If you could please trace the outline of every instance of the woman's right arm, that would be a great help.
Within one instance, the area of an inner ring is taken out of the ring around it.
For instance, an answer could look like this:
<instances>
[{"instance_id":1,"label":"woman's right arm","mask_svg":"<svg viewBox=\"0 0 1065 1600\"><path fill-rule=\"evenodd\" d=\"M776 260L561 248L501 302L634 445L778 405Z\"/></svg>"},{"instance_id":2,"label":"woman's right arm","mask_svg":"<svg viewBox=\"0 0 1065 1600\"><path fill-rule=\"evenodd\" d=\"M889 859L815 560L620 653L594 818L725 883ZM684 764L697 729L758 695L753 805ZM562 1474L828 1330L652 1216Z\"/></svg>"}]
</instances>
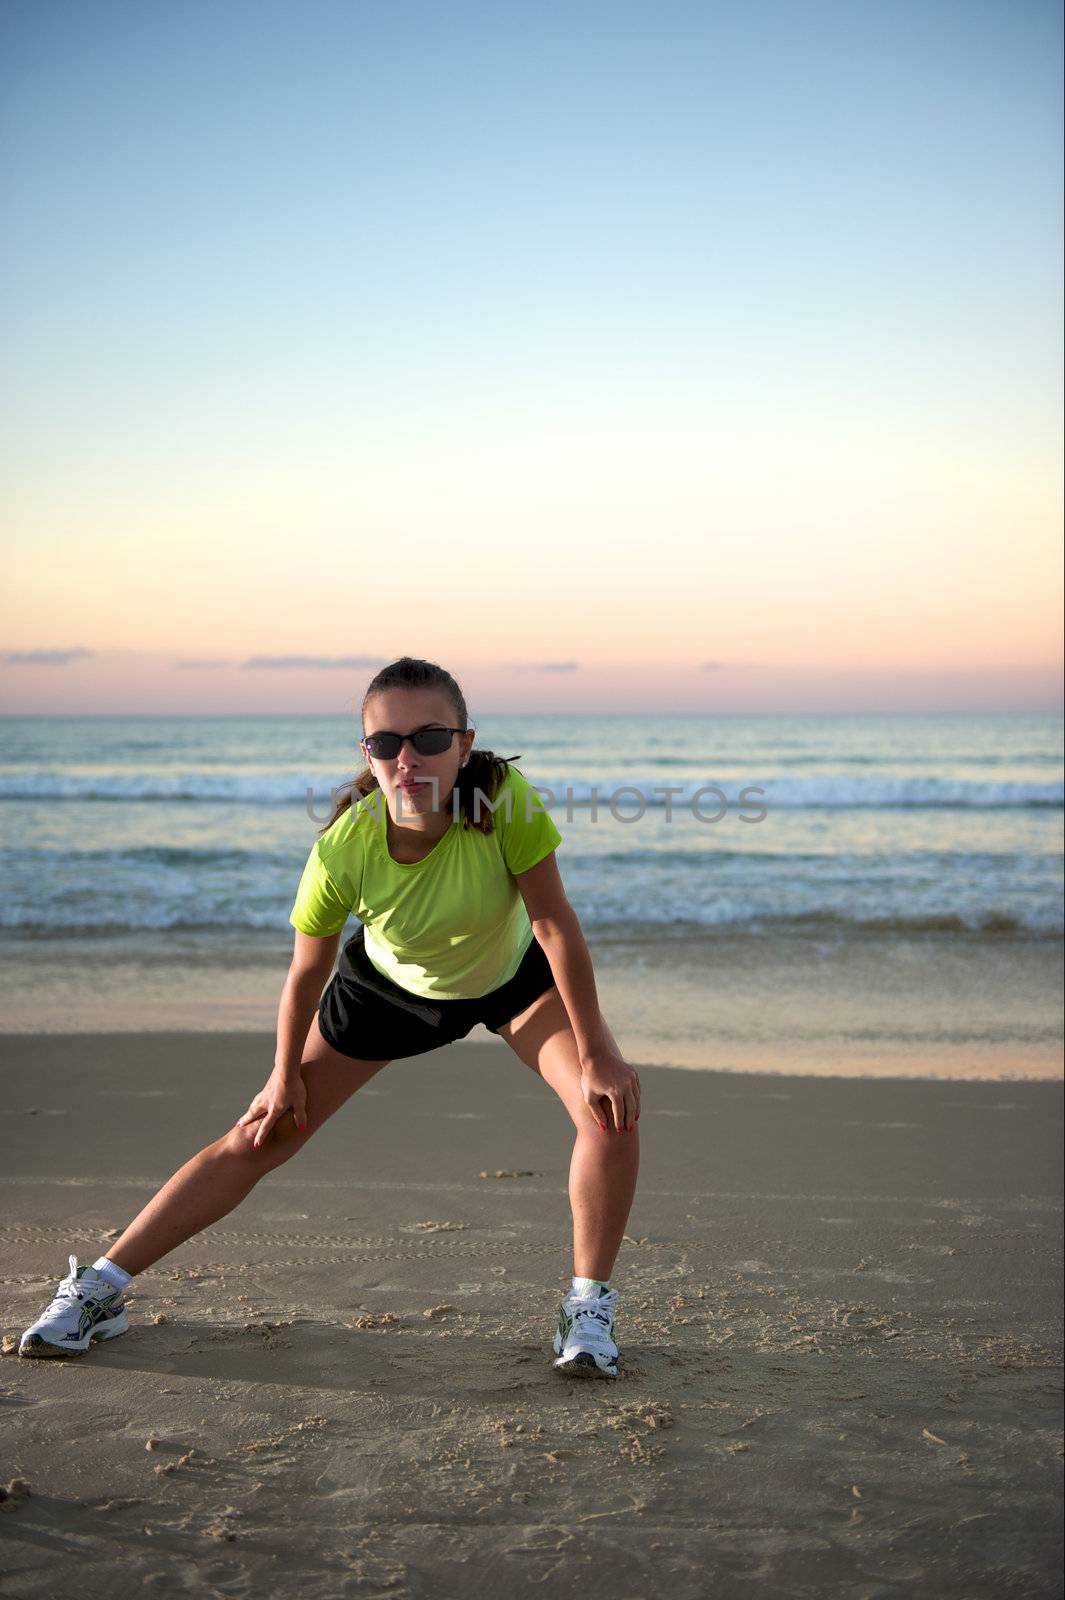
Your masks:
<instances>
[{"instance_id":1,"label":"woman's right arm","mask_svg":"<svg viewBox=\"0 0 1065 1600\"><path fill-rule=\"evenodd\" d=\"M285 1077L298 1076L308 1031L335 962L341 936L340 932L324 937L315 937L296 930L292 962L280 998L274 1068Z\"/></svg>"},{"instance_id":2,"label":"woman's right arm","mask_svg":"<svg viewBox=\"0 0 1065 1600\"><path fill-rule=\"evenodd\" d=\"M237 1127L258 1123L252 1140L256 1149L264 1143L275 1123L291 1109L296 1128L302 1131L306 1125L306 1087L300 1070L306 1037L336 956L340 932L320 939L297 931L294 955L280 1000L274 1068L265 1086L253 1099L249 1108L238 1121Z\"/></svg>"}]
</instances>

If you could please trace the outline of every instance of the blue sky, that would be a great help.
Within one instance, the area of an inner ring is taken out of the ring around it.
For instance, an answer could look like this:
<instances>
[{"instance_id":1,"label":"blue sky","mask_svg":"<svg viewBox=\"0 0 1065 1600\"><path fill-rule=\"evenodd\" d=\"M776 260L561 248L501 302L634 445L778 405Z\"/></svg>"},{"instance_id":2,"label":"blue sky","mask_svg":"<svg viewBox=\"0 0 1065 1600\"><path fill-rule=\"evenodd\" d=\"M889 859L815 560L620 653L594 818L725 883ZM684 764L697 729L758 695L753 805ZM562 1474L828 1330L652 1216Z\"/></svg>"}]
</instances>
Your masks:
<instances>
[{"instance_id":1,"label":"blue sky","mask_svg":"<svg viewBox=\"0 0 1065 1600\"><path fill-rule=\"evenodd\" d=\"M390 574L355 557L395 543L403 571L435 570L414 621L446 657L433 596L455 578L457 549L506 554L511 528L529 566L571 563L572 604L555 629L514 617L502 634L520 654L606 662L618 628L639 634L649 578L658 608L678 605L677 648L685 662L720 653L684 608L702 586L712 614L716 575L738 572L744 545L781 539L781 507L802 506L793 537L825 550L823 569L838 571L847 515L891 558L891 604L905 607L862 668L926 665L921 587L932 581L948 612L963 572L972 597L948 626L953 666L968 639L974 668L1054 669L1060 651L1056 601L1061 410L1061 17L1059 5L965 3L615 4L16 4L3 9L6 247L1 265L6 386L4 478L21 581L9 649L210 649L179 563L208 571L210 637L240 610L242 653L400 652L405 638L324 633L279 609L292 593L308 605L302 569L321 560L380 616ZM780 633L787 595L756 596L761 560L729 593L729 616L748 608L725 653L832 673L854 657L850 634L819 656L828 614L805 639ZM599 573L613 582L613 612L583 644L578 631ZM883 562L855 571L853 605L872 608ZM54 674L19 684L32 708L61 693ZM898 530L876 519L884 487L901 496ZM968 529L992 506L968 573ZM509 604L482 571L474 586L496 608ZM726 529L716 564L698 555ZM755 477L785 485L771 504ZM812 569L808 607L825 584Z\"/></svg>"}]
</instances>

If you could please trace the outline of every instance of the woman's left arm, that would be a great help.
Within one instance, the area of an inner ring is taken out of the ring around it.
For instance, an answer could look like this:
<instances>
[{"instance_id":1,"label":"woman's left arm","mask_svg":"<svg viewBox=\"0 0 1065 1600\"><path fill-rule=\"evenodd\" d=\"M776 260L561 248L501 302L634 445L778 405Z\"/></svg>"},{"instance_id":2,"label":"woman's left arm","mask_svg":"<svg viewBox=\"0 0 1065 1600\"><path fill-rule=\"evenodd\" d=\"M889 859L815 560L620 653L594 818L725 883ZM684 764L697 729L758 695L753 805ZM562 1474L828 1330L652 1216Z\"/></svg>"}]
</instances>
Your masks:
<instances>
[{"instance_id":1,"label":"woman's left arm","mask_svg":"<svg viewBox=\"0 0 1065 1600\"><path fill-rule=\"evenodd\" d=\"M599 1120L611 1113L617 1131L632 1131L640 1112L640 1087L638 1073L617 1052L600 1010L591 958L577 915L567 899L553 851L533 868L516 876L537 941L543 947L571 1023L578 1048L583 1095Z\"/></svg>"}]
</instances>

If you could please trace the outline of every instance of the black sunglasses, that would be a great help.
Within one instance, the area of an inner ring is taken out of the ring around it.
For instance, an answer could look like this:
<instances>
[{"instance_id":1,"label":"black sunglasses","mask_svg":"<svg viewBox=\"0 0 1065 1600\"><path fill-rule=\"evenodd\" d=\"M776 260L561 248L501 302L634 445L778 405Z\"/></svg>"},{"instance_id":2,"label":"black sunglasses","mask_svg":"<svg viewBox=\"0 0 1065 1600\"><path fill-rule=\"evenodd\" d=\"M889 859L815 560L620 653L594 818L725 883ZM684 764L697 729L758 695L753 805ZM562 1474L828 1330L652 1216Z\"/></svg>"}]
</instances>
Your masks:
<instances>
[{"instance_id":1,"label":"black sunglasses","mask_svg":"<svg viewBox=\"0 0 1065 1600\"><path fill-rule=\"evenodd\" d=\"M468 731L460 728L429 727L419 729L405 735L389 732L378 733L368 737L363 741L367 750L377 759L390 760L398 756L405 739L409 739L416 751L423 756L440 755L450 748L453 734Z\"/></svg>"}]
</instances>

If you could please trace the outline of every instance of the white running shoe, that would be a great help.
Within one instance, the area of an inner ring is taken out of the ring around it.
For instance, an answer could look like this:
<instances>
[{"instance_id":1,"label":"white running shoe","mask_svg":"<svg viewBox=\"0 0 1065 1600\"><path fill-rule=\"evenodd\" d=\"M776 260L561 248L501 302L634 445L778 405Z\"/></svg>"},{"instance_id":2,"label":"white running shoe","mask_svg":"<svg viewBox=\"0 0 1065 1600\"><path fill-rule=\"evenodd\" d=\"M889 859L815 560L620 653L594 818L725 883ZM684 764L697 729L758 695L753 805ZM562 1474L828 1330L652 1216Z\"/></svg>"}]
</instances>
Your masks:
<instances>
[{"instance_id":1,"label":"white running shoe","mask_svg":"<svg viewBox=\"0 0 1065 1600\"><path fill-rule=\"evenodd\" d=\"M618 1297L617 1289L602 1295L578 1295L570 1291L563 1297L553 1343L555 1355L554 1368L570 1376L617 1378L619 1350L613 1338L614 1311Z\"/></svg>"},{"instance_id":2,"label":"white running shoe","mask_svg":"<svg viewBox=\"0 0 1065 1600\"><path fill-rule=\"evenodd\" d=\"M120 1290L101 1276L92 1266L86 1265L79 1269L76 1254L69 1255L69 1275L61 1281L51 1302L38 1320L22 1334L18 1352L21 1357L47 1358L86 1353L93 1341L113 1338L128 1331L129 1323Z\"/></svg>"}]
</instances>

